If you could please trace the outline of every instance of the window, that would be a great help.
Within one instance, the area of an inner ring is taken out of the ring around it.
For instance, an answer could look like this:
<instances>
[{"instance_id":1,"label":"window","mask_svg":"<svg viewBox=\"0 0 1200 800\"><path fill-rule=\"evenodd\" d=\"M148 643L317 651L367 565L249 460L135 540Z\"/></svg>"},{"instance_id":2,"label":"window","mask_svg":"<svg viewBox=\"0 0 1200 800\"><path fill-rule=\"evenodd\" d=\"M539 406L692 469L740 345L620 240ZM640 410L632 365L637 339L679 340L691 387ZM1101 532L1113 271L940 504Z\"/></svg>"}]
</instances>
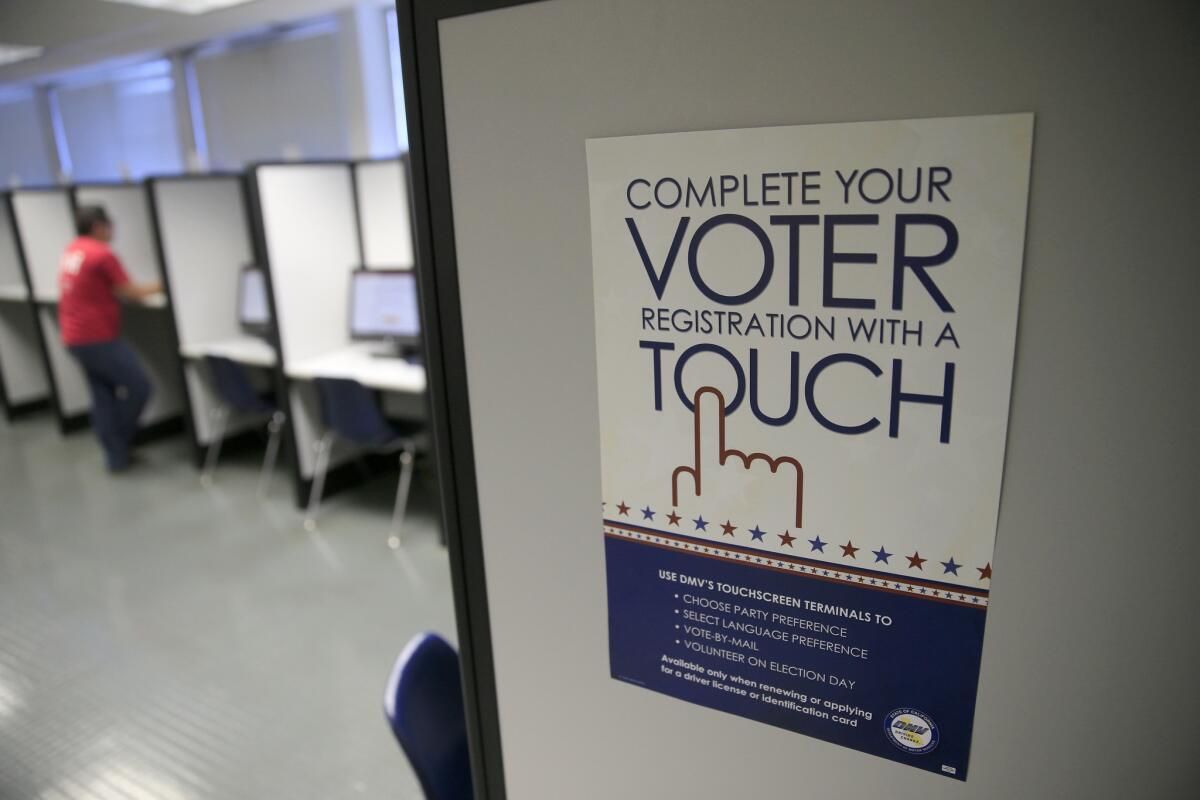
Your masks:
<instances>
[{"instance_id":1,"label":"window","mask_svg":"<svg viewBox=\"0 0 1200 800\"><path fill-rule=\"evenodd\" d=\"M395 8L391 6L386 12L386 28L390 60L390 71L396 130L396 140L400 152L408 152L409 148L401 59L399 44L397 14Z\"/></svg>"},{"instance_id":2,"label":"window","mask_svg":"<svg viewBox=\"0 0 1200 800\"><path fill-rule=\"evenodd\" d=\"M181 172L183 167L174 106L174 84L169 61L158 60L131 68L75 79L54 90L54 103L59 116L66 153L62 163L71 165L72 177L80 181L144 177L148 174Z\"/></svg>"},{"instance_id":3,"label":"window","mask_svg":"<svg viewBox=\"0 0 1200 800\"><path fill-rule=\"evenodd\" d=\"M343 71L335 22L329 19L277 34L213 46L198 53L194 63L210 163L213 169L236 169L251 161L290 158L346 157L349 153L345 110L340 94Z\"/></svg>"},{"instance_id":4,"label":"window","mask_svg":"<svg viewBox=\"0 0 1200 800\"><path fill-rule=\"evenodd\" d=\"M7 187L16 184L29 185L50 183L53 179L51 163L47 151L47 137L37 112L37 101L31 89L0 95L0 183Z\"/></svg>"}]
</instances>

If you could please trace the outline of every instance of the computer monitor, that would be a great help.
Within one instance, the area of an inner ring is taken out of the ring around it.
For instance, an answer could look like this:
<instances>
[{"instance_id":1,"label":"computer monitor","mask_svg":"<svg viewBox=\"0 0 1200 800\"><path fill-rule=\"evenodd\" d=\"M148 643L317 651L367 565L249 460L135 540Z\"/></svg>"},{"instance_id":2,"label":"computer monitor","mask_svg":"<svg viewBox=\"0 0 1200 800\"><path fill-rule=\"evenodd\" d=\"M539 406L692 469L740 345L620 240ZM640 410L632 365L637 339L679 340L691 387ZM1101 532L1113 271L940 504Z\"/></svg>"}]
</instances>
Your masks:
<instances>
[{"instance_id":1,"label":"computer monitor","mask_svg":"<svg viewBox=\"0 0 1200 800\"><path fill-rule=\"evenodd\" d=\"M238 319L243 328L251 332L260 333L269 329L271 320L267 293L265 273L259 266L250 265L242 268L239 275L238 292Z\"/></svg>"},{"instance_id":2,"label":"computer monitor","mask_svg":"<svg viewBox=\"0 0 1200 800\"><path fill-rule=\"evenodd\" d=\"M415 273L410 270L388 269L358 269L351 273L349 323L351 338L357 340L382 340L390 343L400 350L416 348L420 340L420 317Z\"/></svg>"}]
</instances>

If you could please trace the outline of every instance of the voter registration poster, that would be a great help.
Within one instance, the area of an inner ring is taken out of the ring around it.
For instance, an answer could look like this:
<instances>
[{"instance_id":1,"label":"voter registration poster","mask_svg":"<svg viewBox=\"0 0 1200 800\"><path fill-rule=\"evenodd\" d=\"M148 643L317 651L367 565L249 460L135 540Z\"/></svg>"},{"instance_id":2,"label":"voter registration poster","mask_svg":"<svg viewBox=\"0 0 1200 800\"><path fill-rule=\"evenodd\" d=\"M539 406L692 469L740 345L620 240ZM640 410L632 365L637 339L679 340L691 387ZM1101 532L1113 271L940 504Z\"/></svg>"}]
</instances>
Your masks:
<instances>
[{"instance_id":1,"label":"voter registration poster","mask_svg":"<svg viewBox=\"0 0 1200 800\"><path fill-rule=\"evenodd\" d=\"M962 780L967 777L982 645L993 580L1004 581L993 560L1017 324L1033 124L1032 114L709 131L599 139L587 141L601 437L603 518L611 676L623 683Z\"/></svg>"}]
</instances>

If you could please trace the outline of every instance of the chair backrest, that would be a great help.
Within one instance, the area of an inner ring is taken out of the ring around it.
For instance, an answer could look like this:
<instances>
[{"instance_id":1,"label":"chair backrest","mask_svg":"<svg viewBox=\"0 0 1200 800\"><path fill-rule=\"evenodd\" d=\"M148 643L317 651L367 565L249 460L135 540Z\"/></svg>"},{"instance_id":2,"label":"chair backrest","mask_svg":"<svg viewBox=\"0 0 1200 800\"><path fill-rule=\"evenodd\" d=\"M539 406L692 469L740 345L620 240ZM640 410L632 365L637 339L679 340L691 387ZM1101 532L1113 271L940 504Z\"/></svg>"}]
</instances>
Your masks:
<instances>
[{"instance_id":1,"label":"chair backrest","mask_svg":"<svg viewBox=\"0 0 1200 800\"><path fill-rule=\"evenodd\" d=\"M384 417L374 392L356 381L342 378L317 378L315 381L320 399L322 420L326 427L334 431L338 436L360 445L382 445L396 438L396 432Z\"/></svg>"},{"instance_id":2,"label":"chair backrest","mask_svg":"<svg viewBox=\"0 0 1200 800\"><path fill-rule=\"evenodd\" d=\"M385 712L394 734L416 773L428 800L472 800L473 794L458 654L443 638L431 633L423 633L413 638L398 657L389 680L385 696Z\"/></svg>"},{"instance_id":3,"label":"chair backrest","mask_svg":"<svg viewBox=\"0 0 1200 800\"><path fill-rule=\"evenodd\" d=\"M213 355L207 355L205 360L212 378L214 387L223 401L237 413L265 413L275 409L272 405L263 399L251 383L249 376L243 366L225 357Z\"/></svg>"}]
</instances>

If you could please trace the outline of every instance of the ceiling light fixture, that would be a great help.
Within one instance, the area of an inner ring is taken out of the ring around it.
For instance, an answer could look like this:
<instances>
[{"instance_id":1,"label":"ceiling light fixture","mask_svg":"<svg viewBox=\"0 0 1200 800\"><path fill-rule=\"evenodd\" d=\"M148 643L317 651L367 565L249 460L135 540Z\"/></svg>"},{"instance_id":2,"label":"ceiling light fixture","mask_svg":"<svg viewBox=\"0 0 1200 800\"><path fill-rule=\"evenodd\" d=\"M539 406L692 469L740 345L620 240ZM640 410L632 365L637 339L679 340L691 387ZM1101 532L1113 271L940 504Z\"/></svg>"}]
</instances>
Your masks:
<instances>
[{"instance_id":1,"label":"ceiling light fixture","mask_svg":"<svg viewBox=\"0 0 1200 800\"><path fill-rule=\"evenodd\" d=\"M0 43L0 66L38 57L44 52L45 47L37 46L21 45Z\"/></svg>"},{"instance_id":2,"label":"ceiling light fixture","mask_svg":"<svg viewBox=\"0 0 1200 800\"><path fill-rule=\"evenodd\" d=\"M120 3L153 9L193 15L206 13L252 2L254 0L103 0L107 2Z\"/></svg>"}]
</instances>

